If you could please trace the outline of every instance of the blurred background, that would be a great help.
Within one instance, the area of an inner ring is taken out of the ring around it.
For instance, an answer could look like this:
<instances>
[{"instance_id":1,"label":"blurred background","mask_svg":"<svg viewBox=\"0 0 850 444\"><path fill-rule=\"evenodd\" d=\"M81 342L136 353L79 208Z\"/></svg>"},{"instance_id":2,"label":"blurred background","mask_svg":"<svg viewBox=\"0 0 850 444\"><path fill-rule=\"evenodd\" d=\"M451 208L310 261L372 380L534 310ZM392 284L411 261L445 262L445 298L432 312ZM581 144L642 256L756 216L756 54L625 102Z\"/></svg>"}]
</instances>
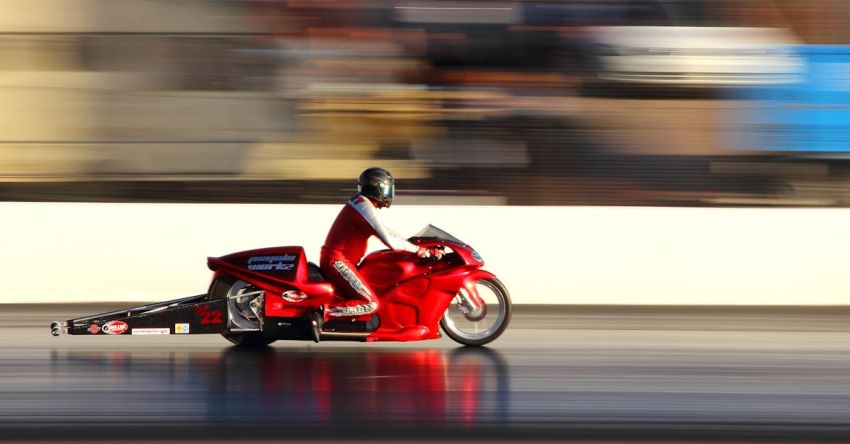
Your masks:
<instances>
[{"instance_id":1,"label":"blurred background","mask_svg":"<svg viewBox=\"0 0 850 444\"><path fill-rule=\"evenodd\" d=\"M850 45L850 3L843 0L534 0L523 1L307 0L28 0L25 4L4 0L0 23L0 201L93 201L338 203L352 192L357 174L366 167L380 164L398 176L402 203L525 205L850 206Z\"/></svg>"}]
</instances>

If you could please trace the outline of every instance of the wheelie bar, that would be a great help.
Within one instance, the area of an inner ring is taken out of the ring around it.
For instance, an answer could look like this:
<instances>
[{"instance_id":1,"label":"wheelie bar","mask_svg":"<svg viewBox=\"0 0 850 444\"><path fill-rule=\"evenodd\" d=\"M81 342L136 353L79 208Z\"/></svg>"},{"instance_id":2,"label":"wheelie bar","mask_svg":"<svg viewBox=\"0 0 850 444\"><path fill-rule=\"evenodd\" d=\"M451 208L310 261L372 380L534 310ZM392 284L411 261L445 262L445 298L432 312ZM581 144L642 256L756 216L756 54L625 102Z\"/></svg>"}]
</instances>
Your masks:
<instances>
[{"instance_id":1,"label":"wheelie bar","mask_svg":"<svg viewBox=\"0 0 850 444\"><path fill-rule=\"evenodd\" d=\"M50 324L51 334L57 336L62 334L77 335L126 335L208 334L225 332L227 324L227 311L226 300L209 301L206 294L157 303L68 320L64 322L56 321Z\"/></svg>"}]
</instances>

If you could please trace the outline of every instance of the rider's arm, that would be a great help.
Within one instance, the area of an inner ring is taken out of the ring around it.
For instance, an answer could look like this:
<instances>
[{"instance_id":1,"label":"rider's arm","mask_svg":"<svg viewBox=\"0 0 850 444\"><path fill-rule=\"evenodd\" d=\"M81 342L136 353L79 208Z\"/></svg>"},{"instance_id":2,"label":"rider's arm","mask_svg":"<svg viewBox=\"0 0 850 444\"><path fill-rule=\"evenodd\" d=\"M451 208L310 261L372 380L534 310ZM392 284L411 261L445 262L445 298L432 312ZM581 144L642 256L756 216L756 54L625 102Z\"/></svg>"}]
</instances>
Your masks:
<instances>
[{"instance_id":1,"label":"rider's arm","mask_svg":"<svg viewBox=\"0 0 850 444\"><path fill-rule=\"evenodd\" d=\"M377 210L371 202L366 198L362 196L358 196L348 202L369 224L374 231L376 236L388 247L394 250L401 250L415 253L419 251L419 247L407 241L393 231L384 226L379 217Z\"/></svg>"}]
</instances>

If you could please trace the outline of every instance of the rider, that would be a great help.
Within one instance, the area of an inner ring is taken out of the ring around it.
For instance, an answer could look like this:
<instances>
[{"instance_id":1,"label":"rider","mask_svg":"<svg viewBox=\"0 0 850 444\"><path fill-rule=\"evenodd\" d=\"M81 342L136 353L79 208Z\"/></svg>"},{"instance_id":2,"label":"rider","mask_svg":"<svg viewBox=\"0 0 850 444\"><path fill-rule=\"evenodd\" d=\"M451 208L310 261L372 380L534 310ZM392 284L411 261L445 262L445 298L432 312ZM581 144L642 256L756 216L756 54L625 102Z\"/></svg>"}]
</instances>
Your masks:
<instances>
[{"instance_id":1,"label":"rider","mask_svg":"<svg viewBox=\"0 0 850 444\"><path fill-rule=\"evenodd\" d=\"M394 177L384 168L373 167L363 171L358 180L358 192L347 203L338 215L329 232L321 252L320 266L324 274L347 301L339 305L331 307L326 311L329 316L341 317L367 315L375 312L378 307L378 300L373 291L357 270L356 265L366 253L368 240L372 235L376 236L388 247L397 251L406 251L414 253L421 258L433 257L439 260L443 255L442 250L421 248L407 241L383 225L379 217L378 209L390 207L394 196Z\"/></svg>"}]
</instances>

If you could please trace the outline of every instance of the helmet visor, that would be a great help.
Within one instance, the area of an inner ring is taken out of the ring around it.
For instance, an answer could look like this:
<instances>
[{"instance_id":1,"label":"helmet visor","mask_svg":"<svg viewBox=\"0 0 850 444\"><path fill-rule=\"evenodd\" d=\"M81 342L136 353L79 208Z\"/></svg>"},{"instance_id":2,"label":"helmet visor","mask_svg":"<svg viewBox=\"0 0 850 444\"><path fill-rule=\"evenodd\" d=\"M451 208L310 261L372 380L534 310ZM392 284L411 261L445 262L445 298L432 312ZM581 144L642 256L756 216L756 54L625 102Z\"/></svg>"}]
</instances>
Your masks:
<instances>
[{"instance_id":1,"label":"helmet visor","mask_svg":"<svg viewBox=\"0 0 850 444\"><path fill-rule=\"evenodd\" d=\"M381 195L390 199L394 199L394 181L390 180L390 181L380 183L379 188Z\"/></svg>"}]
</instances>

